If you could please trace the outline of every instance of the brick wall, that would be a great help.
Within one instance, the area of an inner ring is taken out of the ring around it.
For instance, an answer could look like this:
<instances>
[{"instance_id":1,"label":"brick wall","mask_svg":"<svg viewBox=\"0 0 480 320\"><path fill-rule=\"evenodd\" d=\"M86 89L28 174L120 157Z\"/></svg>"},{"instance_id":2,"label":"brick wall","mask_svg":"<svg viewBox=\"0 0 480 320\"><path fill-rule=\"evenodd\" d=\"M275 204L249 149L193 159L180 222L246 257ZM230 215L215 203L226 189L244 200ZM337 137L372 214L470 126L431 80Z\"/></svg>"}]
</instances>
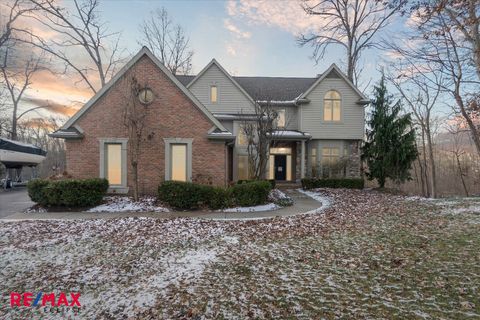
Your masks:
<instances>
[{"instance_id":1,"label":"brick wall","mask_svg":"<svg viewBox=\"0 0 480 320\"><path fill-rule=\"evenodd\" d=\"M191 101L148 57L144 56L128 71L124 79L119 81L105 94L76 122L84 131L84 138L80 140L66 140L66 147L67 171L75 177L82 178L98 177L100 152L99 138L129 138L123 117L125 106L124 102L127 96L128 84L126 80L134 74L140 85L145 85L152 89L156 97L154 101L148 107L146 125L144 131L139 162L140 192L144 194L155 194L158 186L165 178L165 147L163 138L193 138L192 151L192 176L194 180L199 175L217 185L225 185L225 170L226 148L224 143L211 141L206 138L207 132L214 125ZM128 173L127 180L128 186L132 188L132 177L129 159L128 164Z\"/></svg>"}]
</instances>

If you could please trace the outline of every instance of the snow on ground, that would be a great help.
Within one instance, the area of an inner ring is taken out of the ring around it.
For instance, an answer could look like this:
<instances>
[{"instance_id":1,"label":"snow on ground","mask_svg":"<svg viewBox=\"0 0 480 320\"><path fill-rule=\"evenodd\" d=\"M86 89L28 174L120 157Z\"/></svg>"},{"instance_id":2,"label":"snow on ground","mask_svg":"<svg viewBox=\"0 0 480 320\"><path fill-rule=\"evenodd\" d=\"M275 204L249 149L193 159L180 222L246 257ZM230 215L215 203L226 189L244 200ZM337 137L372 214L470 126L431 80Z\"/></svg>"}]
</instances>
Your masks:
<instances>
[{"instance_id":1,"label":"snow on ground","mask_svg":"<svg viewBox=\"0 0 480 320\"><path fill-rule=\"evenodd\" d=\"M312 214L319 213L324 210L330 207L332 203L332 199L328 197L323 195L320 190L322 189L317 189L317 191L298 189L297 190L297 191L308 196L322 204L319 208L303 213L306 214Z\"/></svg>"},{"instance_id":2,"label":"snow on ground","mask_svg":"<svg viewBox=\"0 0 480 320\"><path fill-rule=\"evenodd\" d=\"M441 212L444 214L452 214L469 213L480 214L480 206L476 205L477 206L472 206L456 208L451 208L445 209Z\"/></svg>"},{"instance_id":3,"label":"snow on ground","mask_svg":"<svg viewBox=\"0 0 480 320\"><path fill-rule=\"evenodd\" d=\"M272 189L270 192L269 196L269 200L270 198L272 202L273 201L281 199L292 199L282 191L278 189Z\"/></svg>"},{"instance_id":4,"label":"snow on ground","mask_svg":"<svg viewBox=\"0 0 480 320\"><path fill-rule=\"evenodd\" d=\"M254 212L271 211L276 210L280 208L281 207L273 203L267 203L269 204L255 206L247 207L239 207L227 208L220 211L222 212Z\"/></svg>"},{"instance_id":5,"label":"snow on ground","mask_svg":"<svg viewBox=\"0 0 480 320\"><path fill-rule=\"evenodd\" d=\"M272 189L269 194L268 199L270 203L263 205L254 206L248 207L236 207L219 210L219 212L225 212L229 213L238 212L255 212L272 211L280 209L284 206L293 204L292 198L287 195L279 189Z\"/></svg>"},{"instance_id":6,"label":"snow on ground","mask_svg":"<svg viewBox=\"0 0 480 320\"><path fill-rule=\"evenodd\" d=\"M156 199L153 197L141 197L137 203L131 197L123 196L108 196L104 198L105 203L87 210L87 212L170 212L167 208L160 206L156 205Z\"/></svg>"},{"instance_id":7,"label":"snow on ground","mask_svg":"<svg viewBox=\"0 0 480 320\"><path fill-rule=\"evenodd\" d=\"M480 224L472 224L465 220L468 215L480 220L479 216L466 213L448 216L436 214L442 209L428 203L407 201L402 197L389 195L374 191L335 189L315 189L306 194L331 203L321 213L253 221L214 221L198 219L162 219L138 218L53 221L0 222L0 290L6 297L0 309L0 319L35 318L64 319L63 314L44 314L43 310L28 308L10 309L7 294L13 291L24 292L79 291L82 305L78 319L319 319L380 319L412 319L420 317L435 319L472 319L480 317L480 276L479 271Z\"/></svg>"}]
</instances>

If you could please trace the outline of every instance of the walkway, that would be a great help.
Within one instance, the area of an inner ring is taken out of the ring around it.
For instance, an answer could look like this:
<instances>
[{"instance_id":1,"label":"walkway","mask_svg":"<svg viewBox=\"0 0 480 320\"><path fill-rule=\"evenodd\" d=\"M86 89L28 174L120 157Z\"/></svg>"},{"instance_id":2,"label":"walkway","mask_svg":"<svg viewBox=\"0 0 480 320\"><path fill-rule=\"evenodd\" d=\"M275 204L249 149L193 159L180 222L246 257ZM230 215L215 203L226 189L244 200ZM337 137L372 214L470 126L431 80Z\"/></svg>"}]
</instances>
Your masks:
<instances>
[{"instance_id":1,"label":"walkway","mask_svg":"<svg viewBox=\"0 0 480 320\"><path fill-rule=\"evenodd\" d=\"M314 211L322 207L322 204L308 196L301 193L296 190L291 189L289 190L284 190L288 195L294 199L294 205L273 211L253 212L241 212L229 213L205 211L195 211L160 213L151 212L125 213L99 213L77 212L59 212L37 213L17 213L3 218L3 220L38 220L61 219L109 219L129 217L147 217L165 219L170 218L193 217L216 220L253 220L278 217L292 216Z\"/></svg>"},{"instance_id":2,"label":"walkway","mask_svg":"<svg viewBox=\"0 0 480 320\"><path fill-rule=\"evenodd\" d=\"M0 191L0 218L4 218L18 212L22 212L35 204L30 199L27 192L26 187L19 187L17 188L4 190L3 187Z\"/></svg>"}]
</instances>

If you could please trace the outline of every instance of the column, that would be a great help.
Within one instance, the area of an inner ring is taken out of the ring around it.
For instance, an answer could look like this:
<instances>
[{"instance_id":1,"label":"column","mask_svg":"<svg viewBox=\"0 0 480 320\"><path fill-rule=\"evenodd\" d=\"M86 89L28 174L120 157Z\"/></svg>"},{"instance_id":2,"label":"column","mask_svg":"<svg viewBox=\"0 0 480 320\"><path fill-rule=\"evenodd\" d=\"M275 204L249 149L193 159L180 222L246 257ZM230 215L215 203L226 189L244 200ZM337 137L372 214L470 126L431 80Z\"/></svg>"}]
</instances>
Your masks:
<instances>
[{"instance_id":1,"label":"column","mask_svg":"<svg viewBox=\"0 0 480 320\"><path fill-rule=\"evenodd\" d=\"M305 178L305 142L306 141L302 140L301 145L301 177L302 179Z\"/></svg>"}]
</instances>

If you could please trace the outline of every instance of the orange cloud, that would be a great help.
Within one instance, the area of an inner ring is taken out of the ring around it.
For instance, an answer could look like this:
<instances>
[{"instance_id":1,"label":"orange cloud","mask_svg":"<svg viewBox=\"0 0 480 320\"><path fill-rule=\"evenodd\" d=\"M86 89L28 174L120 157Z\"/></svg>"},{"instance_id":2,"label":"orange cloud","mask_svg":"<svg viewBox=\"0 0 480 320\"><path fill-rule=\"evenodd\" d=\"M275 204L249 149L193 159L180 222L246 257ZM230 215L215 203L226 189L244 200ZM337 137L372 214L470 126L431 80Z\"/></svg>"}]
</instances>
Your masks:
<instances>
[{"instance_id":1,"label":"orange cloud","mask_svg":"<svg viewBox=\"0 0 480 320\"><path fill-rule=\"evenodd\" d=\"M51 100L42 99L30 97L22 99L23 102L31 105L34 107L39 107L44 109L44 110L49 112L67 116L72 116L79 108L78 103L73 103L69 105L65 105Z\"/></svg>"}]
</instances>

